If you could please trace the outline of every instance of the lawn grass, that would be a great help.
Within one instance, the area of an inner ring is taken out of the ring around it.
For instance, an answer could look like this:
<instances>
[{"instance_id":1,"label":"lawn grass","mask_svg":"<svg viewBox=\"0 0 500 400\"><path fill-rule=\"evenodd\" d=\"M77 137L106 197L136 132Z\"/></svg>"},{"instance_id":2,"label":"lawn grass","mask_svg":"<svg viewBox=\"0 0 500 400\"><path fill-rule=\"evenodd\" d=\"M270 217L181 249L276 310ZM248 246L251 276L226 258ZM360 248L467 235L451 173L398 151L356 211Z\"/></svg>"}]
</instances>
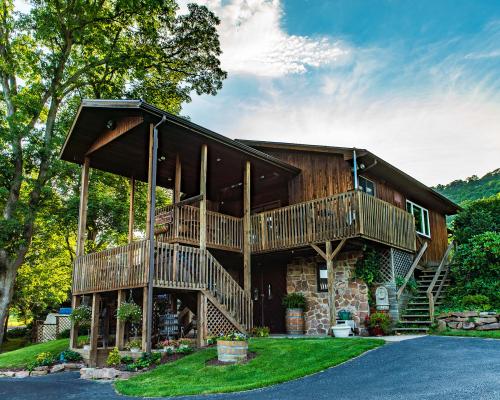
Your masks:
<instances>
[{"instance_id":1,"label":"lawn grass","mask_svg":"<svg viewBox=\"0 0 500 400\"><path fill-rule=\"evenodd\" d=\"M11 351L19 349L25 347L28 343L28 339L23 337L21 338L9 338L3 342L0 348L0 353L10 352Z\"/></svg>"},{"instance_id":2,"label":"lawn grass","mask_svg":"<svg viewBox=\"0 0 500 400\"><path fill-rule=\"evenodd\" d=\"M69 348L69 339L60 339L43 343L30 345L19 349L3 353L0 354L0 369L13 368L22 368L29 362L33 361L36 355L42 352L50 352L54 354L60 353L60 352Z\"/></svg>"},{"instance_id":3,"label":"lawn grass","mask_svg":"<svg viewBox=\"0 0 500 400\"><path fill-rule=\"evenodd\" d=\"M500 330L481 331L473 330L462 330L456 329L458 330L448 330L441 332L436 332L435 335L447 336L470 337L487 338L500 339Z\"/></svg>"},{"instance_id":4,"label":"lawn grass","mask_svg":"<svg viewBox=\"0 0 500 400\"><path fill-rule=\"evenodd\" d=\"M134 377L128 380L116 382L115 387L122 394L134 396L156 397L231 392L258 388L279 383L311 374L341 363L383 344L384 340L355 338L345 339L251 339L249 345L249 351L256 352L257 356L246 364L222 366L206 366L205 361L216 357L216 348L211 348L194 353L175 362L162 365L151 371Z\"/></svg>"}]
</instances>

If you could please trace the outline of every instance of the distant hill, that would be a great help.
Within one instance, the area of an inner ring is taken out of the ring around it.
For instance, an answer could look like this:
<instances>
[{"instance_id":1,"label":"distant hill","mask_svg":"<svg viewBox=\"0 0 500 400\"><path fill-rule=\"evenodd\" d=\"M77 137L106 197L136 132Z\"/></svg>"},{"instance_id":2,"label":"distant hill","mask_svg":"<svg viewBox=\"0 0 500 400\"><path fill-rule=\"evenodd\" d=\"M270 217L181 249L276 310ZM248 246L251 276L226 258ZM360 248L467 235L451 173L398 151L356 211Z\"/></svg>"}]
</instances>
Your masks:
<instances>
[{"instance_id":1,"label":"distant hill","mask_svg":"<svg viewBox=\"0 0 500 400\"><path fill-rule=\"evenodd\" d=\"M480 178L474 175L464 180L457 180L445 185L437 185L434 189L458 204L460 204L468 200L475 200L495 195L500 192L500 168L486 174Z\"/></svg>"}]
</instances>

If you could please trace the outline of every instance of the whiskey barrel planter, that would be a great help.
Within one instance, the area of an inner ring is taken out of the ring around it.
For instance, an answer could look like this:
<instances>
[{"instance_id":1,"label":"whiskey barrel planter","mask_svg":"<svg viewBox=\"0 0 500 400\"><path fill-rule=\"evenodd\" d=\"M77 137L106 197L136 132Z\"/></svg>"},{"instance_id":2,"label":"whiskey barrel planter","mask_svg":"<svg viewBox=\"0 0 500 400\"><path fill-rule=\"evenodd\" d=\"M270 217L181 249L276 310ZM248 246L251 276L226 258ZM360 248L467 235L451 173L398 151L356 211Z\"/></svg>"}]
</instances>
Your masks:
<instances>
[{"instance_id":1,"label":"whiskey barrel planter","mask_svg":"<svg viewBox=\"0 0 500 400\"><path fill-rule=\"evenodd\" d=\"M246 360L248 351L248 341L239 341L217 340L217 348L218 360L222 362L234 363Z\"/></svg>"},{"instance_id":2,"label":"whiskey barrel planter","mask_svg":"<svg viewBox=\"0 0 500 400\"><path fill-rule=\"evenodd\" d=\"M299 308L290 308L286 310L286 328L288 334L297 335L303 335L305 327L304 317L304 313L303 309Z\"/></svg>"}]
</instances>

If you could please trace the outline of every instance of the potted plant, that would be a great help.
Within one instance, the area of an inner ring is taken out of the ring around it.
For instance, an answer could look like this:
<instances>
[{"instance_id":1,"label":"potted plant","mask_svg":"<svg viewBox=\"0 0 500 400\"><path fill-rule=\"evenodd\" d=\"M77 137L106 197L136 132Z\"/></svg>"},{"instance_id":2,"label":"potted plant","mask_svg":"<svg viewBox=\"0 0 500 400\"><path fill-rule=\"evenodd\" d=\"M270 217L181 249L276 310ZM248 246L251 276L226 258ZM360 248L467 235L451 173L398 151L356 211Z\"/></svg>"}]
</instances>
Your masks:
<instances>
[{"instance_id":1,"label":"potted plant","mask_svg":"<svg viewBox=\"0 0 500 400\"><path fill-rule=\"evenodd\" d=\"M232 333L222 336L217 339L217 348L218 360L222 362L233 363L241 361L246 360L248 351L248 340L247 336L238 332L232 332Z\"/></svg>"},{"instance_id":2,"label":"potted plant","mask_svg":"<svg viewBox=\"0 0 500 400\"><path fill-rule=\"evenodd\" d=\"M370 315L369 320L369 327L371 335L376 336L381 336L386 335L390 333L391 329L392 322L388 314L380 312L377 312Z\"/></svg>"},{"instance_id":3,"label":"potted plant","mask_svg":"<svg viewBox=\"0 0 500 400\"><path fill-rule=\"evenodd\" d=\"M83 304L73 309L69 317L71 322L79 327L86 329L88 336L88 331L90 327L90 323L92 315L92 311L90 306Z\"/></svg>"},{"instance_id":4,"label":"potted plant","mask_svg":"<svg viewBox=\"0 0 500 400\"><path fill-rule=\"evenodd\" d=\"M305 324L304 319L304 312L306 309L306 304L307 304L305 296L301 293L296 292L287 294L283 299L283 304L286 308L286 326L288 334L297 334L299 335L304 333Z\"/></svg>"},{"instance_id":5,"label":"potted plant","mask_svg":"<svg viewBox=\"0 0 500 400\"><path fill-rule=\"evenodd\" d=\"M121 303L116 312L117 319L123 322L129 322L133 324L141 322L142 316L142 312L141 307L131 300L130 302L125 302Z\"/></svg>"},{"instance_id":6,"label":"potted plant","mask_svg":"<svg viewBox=\"0 0 500 400\"><path fill-rule=\"evenodd\" d=\"M141 352L142 343L141 340L137 339L133 339L129 341L125 347L127 349L131 352L133 353L137 353Z\"/></svg>"},{"instance_id":7,"label":"potted plant","mask_svg":"<svg viewBox=\"0 0 500 400\"><path fill-rule=\"evenodd\" d=\"M82 337L84 338L80 338L77 343L78 347L83 347L81 348L85 351L89 351L90 349L90 339L87 337Z\"/></svg>"}]
</instances>

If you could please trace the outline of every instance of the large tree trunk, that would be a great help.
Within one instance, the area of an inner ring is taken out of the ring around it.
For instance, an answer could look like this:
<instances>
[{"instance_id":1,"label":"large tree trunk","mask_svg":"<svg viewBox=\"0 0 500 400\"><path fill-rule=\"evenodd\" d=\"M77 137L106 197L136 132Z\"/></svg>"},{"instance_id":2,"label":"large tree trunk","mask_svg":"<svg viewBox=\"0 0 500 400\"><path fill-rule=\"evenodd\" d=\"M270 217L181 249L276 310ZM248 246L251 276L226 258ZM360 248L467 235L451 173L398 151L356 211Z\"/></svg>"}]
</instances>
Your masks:
<instances>
[{"instance_id":1,"label":"large tree trunk","mask_svg":"<svg viewBox=\"0 0 500 400\"><path fill-rule=\"evenodd\" d=\"M17 269L19 265L11 264L12 263L7 263L0 266L0 346L3 342L5 331L5 326L8 314L8 310L10 302L11 302Z\"/></svg>"}]
</instances>

